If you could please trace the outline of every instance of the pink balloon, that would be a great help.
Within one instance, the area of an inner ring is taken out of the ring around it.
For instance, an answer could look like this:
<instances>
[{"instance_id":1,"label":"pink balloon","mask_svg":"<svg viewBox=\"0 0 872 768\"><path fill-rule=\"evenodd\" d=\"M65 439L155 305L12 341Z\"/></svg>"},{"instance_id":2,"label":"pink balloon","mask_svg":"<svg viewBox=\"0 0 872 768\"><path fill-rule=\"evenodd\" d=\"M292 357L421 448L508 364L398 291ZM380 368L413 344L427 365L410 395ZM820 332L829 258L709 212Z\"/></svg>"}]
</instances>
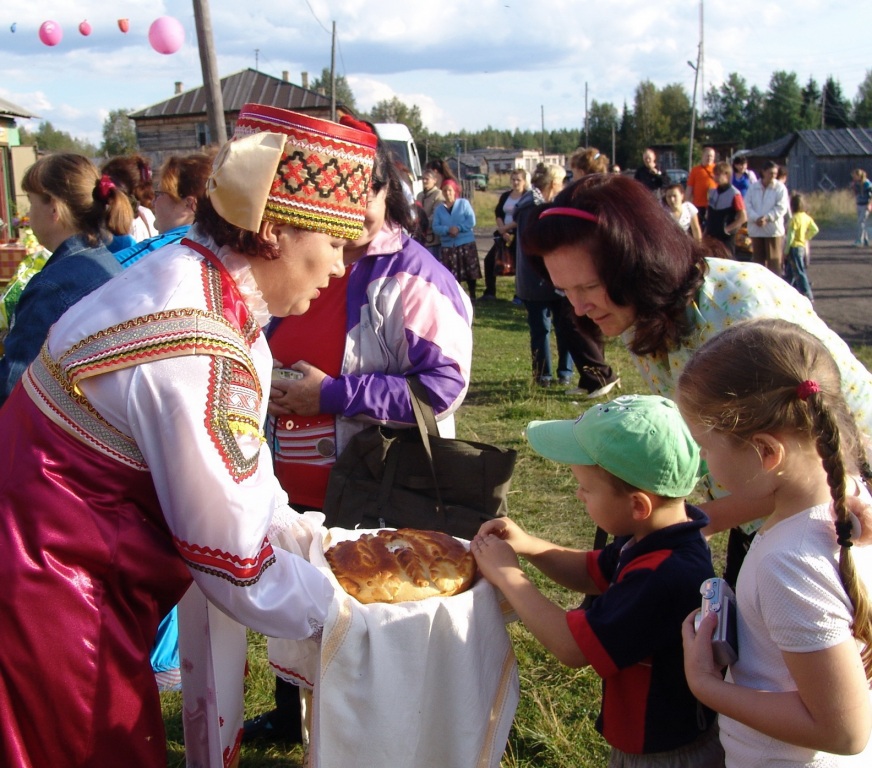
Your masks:
<instances>
[{"instance_id":1,"label":"pink balloon","mask_svg":"<svg viewBox=\"0 0 872 768\"><path fill-rule=\"evenodd\" d=\"M38 34L41 41L47 46L54 46L61 42L63 35L60 25L53 21L46 21L40 26Z\"/></svg>"},{"instance_id":2,"label":"pink balloon","mask_svg":"<svg viewBox=\"0 0 872 768\"><path fill-rule=\"evenodd\" d=\"M92 31L92 27L87 20L83 20L78 27L80 34L84 36L89 36Z\"/></svg>"},{"instance_id":3,"label":"pink balloon","mask_svg":"<svg viewBox=\"0 0 872 768\"><path fill-rule=\"evenodd\" d=\"M155 20L149 28L148 37L150 43L154 50L162 54L173 54L184 44L185 32L181 23L173 17L164 16Z\"/></svg>"}]
</instances>

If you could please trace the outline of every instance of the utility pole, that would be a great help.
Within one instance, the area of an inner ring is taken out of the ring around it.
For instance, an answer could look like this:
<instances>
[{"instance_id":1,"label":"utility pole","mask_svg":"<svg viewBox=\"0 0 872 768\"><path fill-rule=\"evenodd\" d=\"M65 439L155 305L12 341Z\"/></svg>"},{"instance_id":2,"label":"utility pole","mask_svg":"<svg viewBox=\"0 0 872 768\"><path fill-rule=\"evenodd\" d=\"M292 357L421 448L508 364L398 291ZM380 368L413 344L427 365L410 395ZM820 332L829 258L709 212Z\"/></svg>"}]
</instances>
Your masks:
<instances>
[{"instance_id":1,"label":"utility pole","mask_svg":"<svg viewBox=\"0 0 872 768\"><path fill-rule=\"evenodd\" d=\"M701 46L698 54L696 66L690 60L686 63L695 71L692 107L692 113L690 131L688 163L688 173L689 175L693 167L693 155L694 133L696 118L697 88L699 76L699 67L701 52Z\"/></svg>"},{"instance_id":2,"label":"utility pole","mask_svg":"<svg viewBox=\"0 0 872 768\"><path fill-rule=\"evenodd\" d=\"M611 131L612 144L611 151L611 161L613 164L616 163L616 122L614 121L612 122Z\"/></svg>"},{"instance_id":3,"label":"utility pole","mask_svg":"<svg viewBox=\"0 0 872 768\"><path fill-rule=\"evenodd\" d=\"M586 80L585 85L585 111L584 124L585 146L589 146L589 134L588 111L588 84Z\"/></svg>"},{"instance_id":4,"label":"utility pole","mask_svg":"<svg viewBox=\"0 0 872 768\"><path fill-rule=\"evenodd\" d=\"M699 124L700 130L702 129L704 113L705 85L704 70L704 13L703 0L700 0L699 9L699 55L698 64L700 81L700 101Z\"/></svg>"},{"instance_id":5,"label":"utility pole","mask_svg":"<svg viewBox=\"0 0 872 768\"><path fill-rule=\"evenodd\" d=\"M544 118L544 105L540 105L541 117L541 125L542 147L542 162L545 163L546 143L545 129Z\"/></svg>"},{"instance_id":6,"label":"utility pole","mask_svg":"<svg viewBox=\"0 0 872 768\"><path fill-rule=\"evenodd\" d=\"M330 119L335 122L336 120L336 89L335 84L336 80L335 75L335 61L336 39L336 22L332 21L332 28L331 62L331 94Z\"/></svg>"},{"instance_id":7,"label":"utility pole","mask_svg":"<svg viewBox=\"0 0 872 768\"><path fill-rule=\"evenodd\" d=\"M193 4L198 44L206 101L207 119L211 141L222 146L227 140L227 135L221 86L217 68L217 61L214 46L211 19L208 0L193 0Z\"/></svg>"},{"instance_id":8,"label":"utility pole","mask_svg":"<svg viewBox=\"0 0 872 768\"><path fill-rule=\"evenodd\" d=\"M696 65L689 61L687 63L695 71L692 108L692 112L689 147L688 166L688 174L693 169L693 154L694 132L697 112L696 108L697 102L697 88L702 76L703 70L703 0L700 0L699 11L699 38L698 53ZM704 80L701 84L702 96L702 101L704 104ZM700 124L703 122L700 116Z\"/></svg>"},{"instance_id":9,"label":"utility pole","mask_svg":"<svg viewBox=\"0 0 872 768\"><path fill-rule=\"evenodd\" d=\"M825 130L826 105L827 101L826 97L827 85L826 81L825 81L822 88L821 103L821 130Z\"/></svg>"}]
</instances>

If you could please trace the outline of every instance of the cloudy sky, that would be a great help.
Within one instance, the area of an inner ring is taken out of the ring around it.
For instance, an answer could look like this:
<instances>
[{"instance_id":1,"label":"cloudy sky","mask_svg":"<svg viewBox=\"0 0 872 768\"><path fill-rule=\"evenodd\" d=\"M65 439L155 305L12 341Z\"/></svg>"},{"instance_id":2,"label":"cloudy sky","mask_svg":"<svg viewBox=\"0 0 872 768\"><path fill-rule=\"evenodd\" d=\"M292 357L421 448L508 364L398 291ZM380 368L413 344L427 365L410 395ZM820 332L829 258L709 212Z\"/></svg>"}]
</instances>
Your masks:
<instances>
[{"instance_id":1,"label":"cloudy sky","mask_svg":"<svg viewBox=\"0 0 872 768\"><path fill-rule=\"evenodd\" d=\"M632 105L635 86L646 78L660 87L677 82L693 93L694 70L700 39L700 0L334 0L209 0L220 76L251 67L280 78L285 70L296 84L304 70L314 79L330 61L332 23L337 29L336 70L347 78L361 110L391 96L419 106L426 127L441 133L491 126L539 130L543 117L547 129L583 126L586 100ZM5 2L0 9L0 96L50 121L56 128L100 144L104 117L113 109L138 109L171 97L176 80L186 89L203 84L191 0L41 0L31 3ZM840 82L844 96L852 100L871 65L872 5L832 0L704 0L702 78L707 89L735 71L764 91L774 70L796 71L802 85L812 76L821 84L830 75ZM162 14L178 18L187 34L179 52L161 56L148 44L148 26ZM62 42L51 48L39 41L38 28L46 20L56 21L64 32ZM93 33L82 37L77 26L87 18ZM129 18L129 31L122 35L116 21ZM38 121L23 124L35 130Z\"/></svg>"}]
</instances>

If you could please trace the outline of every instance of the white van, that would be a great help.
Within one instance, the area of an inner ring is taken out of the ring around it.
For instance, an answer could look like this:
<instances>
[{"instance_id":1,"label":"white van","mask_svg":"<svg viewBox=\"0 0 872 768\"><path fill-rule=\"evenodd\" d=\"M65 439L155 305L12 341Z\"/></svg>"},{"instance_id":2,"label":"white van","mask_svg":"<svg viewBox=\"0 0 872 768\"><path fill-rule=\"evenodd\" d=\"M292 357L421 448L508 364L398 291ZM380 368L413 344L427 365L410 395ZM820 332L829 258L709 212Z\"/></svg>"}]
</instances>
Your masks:
<instances>
[{"instance_id":1,"label":"white van","mask_svg":"<svg viewBox=\"0 0 872 768\"><path fill-rule=\"evenodd\" d=\"M379 137L388 147L400 162L407 167L412 178L413 195L417 198L418 193L423 191L422 180L422 169L417 149L410 131L405 124L393 123L379 123L373 124Z\"/></svg>"}]
</instances>

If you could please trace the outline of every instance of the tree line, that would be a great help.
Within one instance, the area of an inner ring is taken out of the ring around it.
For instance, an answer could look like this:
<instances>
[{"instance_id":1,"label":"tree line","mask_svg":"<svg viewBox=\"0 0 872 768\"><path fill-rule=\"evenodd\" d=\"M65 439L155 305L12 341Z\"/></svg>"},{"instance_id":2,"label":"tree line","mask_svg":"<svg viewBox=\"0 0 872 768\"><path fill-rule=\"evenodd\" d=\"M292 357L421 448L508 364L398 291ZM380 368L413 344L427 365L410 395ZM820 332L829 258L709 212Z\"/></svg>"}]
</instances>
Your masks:
<instances>
[{"instance_id":1,"label":"tree line","mask_svg":"<svg viewBox=\"0 0 872 768\"><path fill-rule=\"evenodd\" d=\"M489 126L483 130L443 134L428 129L423 123L420 108L395 97L378 102L368 113L357 108L354 93L343 75L335 77L336 101L369 121L406 123L415 139L422 158L441 158L476 149L493 148L540 150L555 154L569 154L579 146L595 146L611 156L614 138L614 161L624 167L635 167L645 146L673 145L681 161L687 165L692 108L691 99L681 83L658 87L649 80L641 81L635 90L632 106L625 102L620 110L612 103L591 101L585 125L543 131L508 129ZM694 162L705 143L730 143L737 149L761 146L796 130L823 128L872 127L872 70L868 71L853 100L844 97L840 83L830 76L821 85L812 77L803 86L795 72L774 71L765 91L750 85L739 73L731 73L721 85L712 87L704 94L694 127ZM103 125L103 141L100 146L75 138L44 121L32 134L21 128L22 143L34 143L46 151L74 151L90 156L113 156L136 151L135 130L124 109L112 110ZM312 90L330 93L331 73L326 66L310 86Z\"/></svg>"},{"instance_id":2,"label":"tree line","mask_svg":"<svg viewBox=\"0 0 872 768\"><path fill-rule=\"evenodd\" d=\"M374 122L404 122L409 126L422 156L443 157L455 154L459 141L464 151L493 147L535 150L545 149L546 153L569 154L579 146L595 146L610 156L614 140L614 161L623 167L638 165L644 148L654 145L673 145L682 161L687 161L692 113L691 99L681 84L671 84L659 88L648 79L636 86L632 107L626 101L620 110L612 103L592 101L588 111L586 125L542 131L497 128L490 126L482 130L445 135L430 131L422 124L419 107L404 104L397 97L377 103L367 117ZM730 143L737 149L756 147L778 139L789 133L803 129L872 128L872 70L868 70L854 99L846 99L838 81L829 76L822 86L812 77L803 86L795 72L774 71L765 91L751 85L738 73L731 73L721 85L712 87L704 95L694 130L694 162L706 143Z\"/></svg>"}]
</instances>

